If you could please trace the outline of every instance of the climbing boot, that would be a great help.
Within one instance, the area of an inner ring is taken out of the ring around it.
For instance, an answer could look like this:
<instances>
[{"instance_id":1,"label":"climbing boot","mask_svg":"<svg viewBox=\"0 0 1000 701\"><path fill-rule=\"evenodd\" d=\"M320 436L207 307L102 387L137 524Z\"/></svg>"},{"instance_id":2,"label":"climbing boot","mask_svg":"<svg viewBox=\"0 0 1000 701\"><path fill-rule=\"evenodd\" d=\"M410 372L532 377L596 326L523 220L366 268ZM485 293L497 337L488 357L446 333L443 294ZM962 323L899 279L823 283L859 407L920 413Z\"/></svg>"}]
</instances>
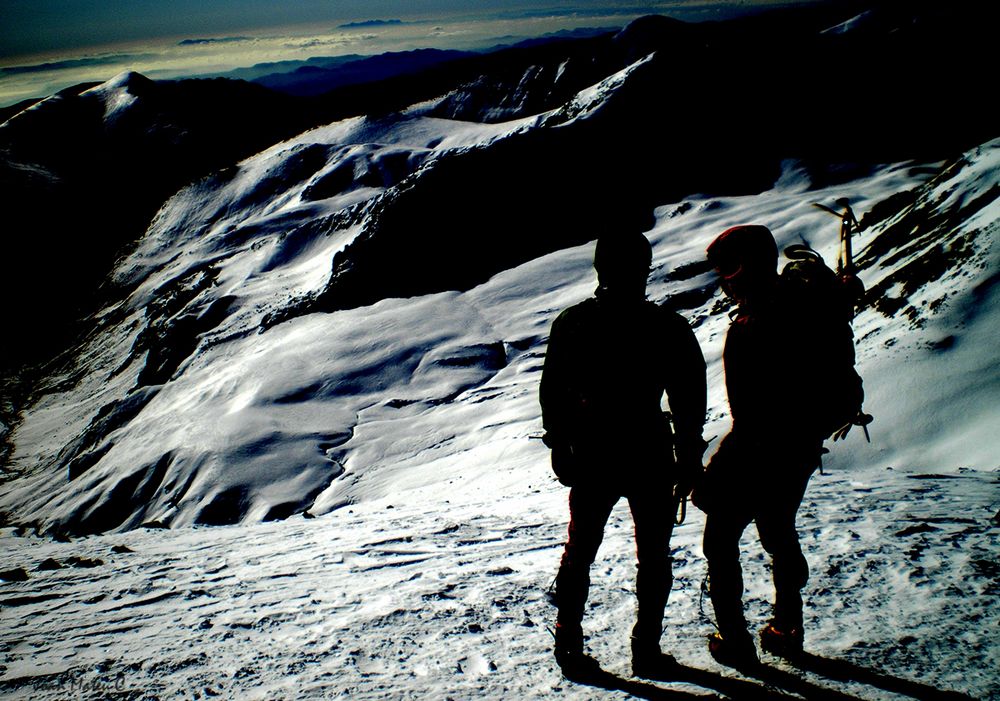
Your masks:
<instances>
[{"instance_id":1,"label":"climbing boot","mask_svg":"<svg viewBox=\"0 0 1000 701\"><path fill-rule=\"evenodd\" d=\"M661 651L658 643L646 641L633 636L631 641L632 667L633 676L650 679L663 680L669 680L675 678L679 665L674 657Z\"/></svg>"},{"instance_id":2,"label":"climbing boot","mask_svg":"<svg viewBox=\"0 0 1000 701\"><path fill-rule=\"evenodd\" d=\"M801 628L791 628L783 630L775 625L774 620L760 631L759 635L762 649L779 657L788 658L793 658L802 654L803 650L803 633Z\"/></svg>"},{"instance_id":3,"label":"climbing boot","mask_svg":"<svg viewBox=\"0 0 1000 701\"><path fill-rule=\"evenodd\" d=\"M750 635L745 632L741 634L732 634L725 636L719 633L712 634L709 638L709 651L713 658L721 664L738 669L756 667L759 663L755 646Z\"/></svg>"},{"instance_id":4,"label":"climbing boot","mask_svg":"<svg viewBox=\"0 0 1000 701\"><path fill-rule=\"evenodd\" d=\"M601 671L598 662L584 652L582 629L578 626L557 623L554 634L555 639L554 652L557 663L565 676L569 679L579 679L594 676Z\"/></svg>"}]
</instances>

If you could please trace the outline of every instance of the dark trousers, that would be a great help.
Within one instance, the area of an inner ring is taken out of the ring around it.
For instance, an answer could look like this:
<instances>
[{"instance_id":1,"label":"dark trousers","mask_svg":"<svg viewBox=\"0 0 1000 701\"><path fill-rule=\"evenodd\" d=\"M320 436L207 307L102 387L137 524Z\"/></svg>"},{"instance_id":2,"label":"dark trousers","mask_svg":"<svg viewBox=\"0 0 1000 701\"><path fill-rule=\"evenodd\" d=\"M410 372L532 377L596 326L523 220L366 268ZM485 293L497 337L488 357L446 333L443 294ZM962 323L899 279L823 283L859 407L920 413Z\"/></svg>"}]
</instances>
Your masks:
<instances>
[{"instance_id":1,"label":"dark trousers","mask_svg":"<svg viewBox=\"0 0 1000 701\"><path fill-rule=\"evenodd\" d=\"M672 582L669 542L677 506L668 483L627 495L634 524L637 561L636 595L638 602L637 621L632 635L638 640L657 642L662 632L662 619ZM596 557L610 513L620 496L601 484L584 484L572 487L569 495L570 521L567 540L556 581L556 596L558 604L558 626L574 630L579 630L584 613L590 582L589 570Z\"/></svg>"},{"instance_id":2,"label":"dark trousers","mask_svg":"<svg viewBox=\"0 0 1000 701\"><path fill-rule=\"evenodd\" d=\"M779 629L802 628L803 604L801 593L808 579L808 566L800 547L795 521L810 475L819 461L820 443L781 447L779 455L764 459L757 450L742 449L735 441L727 439L709 465L707 480L711 494L702 548L708 562L711 598L719 629L724 638L747 635L747 627L742 604L743 584L739 543L742 533L751 522L755 522L762 547L772 557L772 572L775 591L773 622Z\"/></svg>"}]
</instances>

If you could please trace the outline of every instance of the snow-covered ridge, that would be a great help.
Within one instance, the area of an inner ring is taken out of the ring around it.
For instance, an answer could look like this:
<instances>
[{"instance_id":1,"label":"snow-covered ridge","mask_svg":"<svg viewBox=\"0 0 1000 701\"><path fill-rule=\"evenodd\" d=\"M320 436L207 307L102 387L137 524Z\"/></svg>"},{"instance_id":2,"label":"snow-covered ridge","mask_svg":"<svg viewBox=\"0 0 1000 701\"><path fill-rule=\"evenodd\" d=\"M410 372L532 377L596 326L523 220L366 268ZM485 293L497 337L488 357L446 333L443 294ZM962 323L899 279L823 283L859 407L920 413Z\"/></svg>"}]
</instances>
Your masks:
<instances>
[{"instance_id":1,"label":"snow-covered ridge","mask_svg":"<svg viewBox=\"0 0 1000 701\"><path fill-rule=\"evenodd\" d=\"M218 189L208 182L178 196L162 213L144 245L118 270L148 276L92 345L89 374L75 388L47 396L19 429L18 460L47 463L48 468L4 487L5 508L36 515L41 526L89 530L128 528L153 521L174 526L281 518L308 510L315 515L351 503L452 480L473 466L489 464L496 450L523 452L539 426L535 392L548 324L559 309L587 294L592 284L589 246L566 249L512 269L466 292L392 300L338 313L306 315L255 333L263 313L322 283L332 254L356 228L338 234L317 226L313 209L301 221L260 208L238 176ZM996 311L987 301L995 275L996 199L995 175L1000 147L994 142L950 165L934 180L898 167L851 186L859 212L880 213L858 255L873 305L858 318L859 353L880 440L877 451L858 443L841 455L864 465L988 467L993 445L983 437L940 451L921 440L923 406L897 403L898 374L917 361L936 371L910 380L928 388L959 366L968 386L945 385L967 397L951 431L979 437L996 419L989 397L991 366L976 341ZM845 188L808 193L791 165L784 184L764 198L692 200L659 210L651 235L661 276L650 288L653 298L681 297L713 283L703 275L676 280L670 271L699 261L705 245L726 222L767 220L783 244L804 236L831 259L836 227L805 200L831 200ZM703 302L689 311L713 368L712 434L720 433L726 419L718 354L726 316L712 313L717 297L701 295ZM252 184L298 152L297 141L269 151L239 167ZM898 231L915 217L930 223L921 237L898 244ZM194 224L169 212L196 216L207 208L212 228L184 239ZM305 237L280 266L272 263L289 236ZM957 253L936 269L925 261L944 245ZM913 311L899 316L884 307L896 298ZM233 238L227 220L240 222L252 235ZM355 135L359 122L333 129L328 135ZM170 226L176 226L175 250L168 245ZM290 195L285 210L304 206ZM291 178L293 190L303 191L305 181Z\"/></svg>"},{"instance_id":2,"label":"snow-covered ridge","mask_svg":"<svg viewBox=\"0 0 1000 701\"><path fill-rule=\"evenodd\" d=\"M113 122L131 107L137 104L144 89L148 89L152 82L140 74L133 72L125 72L96 87L83 92L82 96L93 96L98 98L104 105L103 119L106 124Z\"/></svg>"},{"instance_id":3,"label":"snow-covered ridge","mask_svg":"<svg viewBox=\"0 0 1000 701\"><path fill-rule=\"evenodd\" d=\"M673 300L692 318L712 365L713 395L710 436L723 432L726 414L718 356L725 316L714 281L703 265L703 248L720 229L743 220L769 224L784 245L805 237L832 259L837 226L808 203L849 194L868 226L858 260L870 294L857 324L860 357L882 440L875 449L853 445L839 454L863 465L982 467L992 463L993 442L981 438L995 417L989 392L997 382L980 340L994 313L997 145L993 141L950 163L886 165L830 186L822 162L785 163L753 144L737 152L739 172L713 166L728 142L700 147L649 110L669 64L651 54L581 92L562 108L509 123L483 124L429 117L426 105L377 119L359 117L313 129L194 183L167 200L138 246L114 269L113 280L129 297L100 311L92 334L64 374L49 379L40 398L14 432L11 466L19 478L0 485L0 506L10 520L54 531L107 531L154 523L173 526L276 519L307 512L313 515L422 485L445 484L472 468L476 475L499 455L545 456L526 440L539 430L536 388L546 335L554 314L593 289L589 240L606 231L638 227L655 241L657 269L650 292L657 300ZM961 419L928 418L922 405L898 402L897 387L961 397ZM127 75L94 90L116 105L137 79ZM917 378L900 371L904 360L926 368ZM700 189L747 193L725 197L690 194Z\"/></svg>"},{"instance_id":4,"label":"snow-covered ridge","mask_svg":"<svg viewBox=\"0 0 1000 701\"><path fill-rule=\"evenodd\" d=\"M247 373L240 368L210 381L225 395L219 416L231 416L235 431L245 433L242 419L260 393L277 405L295 405L318 390L326 407L334 395L358 397L333 409L340 419L320 411L312 429L290 415L294 430L288 432L264 418L261 434L234 450L253 461L264 460L255 475L214 456L230 439L198 446L189 437L200 430L201 418L186 427L169 417L161 427L179 429L159 446L184 445L180 453L167 449L148 462L139 455L159 441L143 429L142 448L121 440L143 413L156 425L178 409L174 404L157 411L156 400L165 384L185 373L199 352L242 339L249 349L265 338L278 340L294 323L262 336L253 336L265 316L322 287L330 273L330 258L356 235L367 205L435 158L473 148L482 148L531 126L532 119L500 125L465 124L413 114L379 121L359 118L313 130L181 191L162 208L138 248L118 266L113 276L120 287L134 290L126 300L101 312L99 329L78 360L84 377L70 392L47 395L20 428L18 445L29 447L27 460L48 462L49 467L13 489L31 501L30 511L71 514L64 524L89 530L134 526L146 521L229 522L235 519L283 517L311 505L320 490L344 470L332 455L336 447L351 436L356 414L388 390L394 402L418 401L415 391L426 384L428 398L440 402L479 382L483 372L507 363L501 340L477 328L475 309L456 314L452 332L433 321L435 334L389 344L381 327L370 334L379 339L374 348L356 347L354 339L376 312L366 309L340 319L315 337L320 346L341 328L348 350L327 365L314 366L313 380L301 376L288 387L224 388ZM175 521L176 505L189 499L191 486L212 492L208 507ZM69 478L61 497L52 500L27 484L49 481L48 470ZM305 454L266 456L271 440L315 453L314 468L301 469ZM265 357L264 375L274 371L274 355L257 349L248 356ZM67 410L66 423L55 429L46 417ZM120 80L98 89L112 98L123 89ZM261 502L257 486L287 483L288 489L273 487ZM193 393L206 401L217 392L196 388ZM319 441L302 442L302 429ZM14 455L15 472L27 463ZM396 309L387 318L411 313Z\"/></svg>"}]
</instances>

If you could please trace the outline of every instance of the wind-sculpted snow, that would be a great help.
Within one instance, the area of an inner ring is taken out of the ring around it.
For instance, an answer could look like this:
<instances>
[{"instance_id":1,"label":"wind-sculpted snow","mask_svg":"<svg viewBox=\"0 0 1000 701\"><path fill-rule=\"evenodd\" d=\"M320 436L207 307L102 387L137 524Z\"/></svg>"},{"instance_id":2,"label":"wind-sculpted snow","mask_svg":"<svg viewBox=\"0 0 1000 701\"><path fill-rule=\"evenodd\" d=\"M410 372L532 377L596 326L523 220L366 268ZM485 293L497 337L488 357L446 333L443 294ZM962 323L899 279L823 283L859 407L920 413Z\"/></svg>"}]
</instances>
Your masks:
<instances>
[{"instance_id":1,"label":"wind-sculpted snow","mask_svg":"<svg viewBox=\"0 0 1000 701\"><path fill-rule=\"evenodd\" d=\"M243 363L260 358L259 374L277 370L275 353L261 349L304 321L287 324L263 336L255 335L261 318L320 285L329 274L330 256L354 235L355 227L340 228L354 205L364 202L438 155L498 138L519 126L484 127L418 117L374 122L360 118L311 132L184 190L163 207L140 246L114 272L120 286L135 290L127 300L105 311L101 328L81 359L83 380L64 396L80 398L66 421L33 454L70 479L60 498L52 501L35 487L16 488L36 512L63 513L55 519L66 528L90 531L133 527L145 521L225 523L247 518L266 519L303 511L344 468L328 454L351 432L358 412L378 402L443 402L495 372L506 360L500 339L477 327L475 310L461 314L444 301L422 312L412 305L390 309L381 322L373 309L338 317L319 317L332 325L307 333L318 342L314 357L292 354L284 379L230 392L218 388L249 377ZM381 182L366 181L367 170L352 178L353 185L331 198L307 201L302 196L312 185L343 165L380 171ZM264 405L285 410L288 423L241 418L261 391ZM317 410L315 426L296 420L308 406L332 407L333 413ZM175 396L181 377L211 376L210 389L197 380ZM192 441L190 437L207 427L219 440ZM412 337L388 341L390 330ZM342 332L346 349L333 350ZM442 319L459 314L451 328ZM176 412L195 421L169 419ZM147 419L149 428L133 432Z\"/></svg>"},{"instance_id":2,"label":"wind-sculpted snow","mask_svg":"<svg viewBox=\"0 0 1000 701\"><path fill-rule=\"evenodd\" d=\"M498 343L475 311L448 299L431 298L420 303L388 302L352 315L314 315L279 326L263 336L251 336L203 350L173 380L154 392L137 388L92 423L93 432L82 435L93 457L69 463L70 481L57 497L28 487L29 510L62 513L75 530L98 531L156 521L178 525L195 522L230 523L245 519L265 520L302 511L343 471L351 445L344 446L364 411L388 403L430 405L443 402L491 377L507 361L502 350L489 350ZM156 473L155 485L143 486Z\"/></svg>"},{"instance_id":3,"label":"wind-sculpted snow","mask_svg":"<svg viewBox=\"0 0 1000 701\"><path fill-rule=\"evenodd\" d=\"M47 396L19 430L17 465L33 462L46 466L4 486L4 508L47 529L95 532L155 522L173 526L282 518L307 511L318 514L422 484L444 483L466 472L495 441L524 440L538 429L536 387L547 328L557 310L587 295L593 284L589 245L564 249L502 272L466 291L387 299L340 312L293 315L283 322L260 323L298 298L322 290L332 252L343 249L360 228L335 229L343 214L331 202L303 203L295 193L360 150L423 148L428 163L437 157L427 145L452 124L415 117L385 132L359 119L286 143L240 165L233 177L193 185L164 208L146 240L118 271L141 282L129 300L107 312L106 324L83 357L76 382ZM997 381L989 359L976 349L996 310L988 301L995 276L997 143L944 166L934 179L927 169L890 168L849 188L866 224L858 257L872 302L855 324L879 450L855 442L832 458L867 465L928 465L922 454L959 466L989 464L993 444L984 437L942 450L926 441L939 434L980 436L997 417L989 396ZM764 197L689 200L659 208L650 236L657 248L650 295L684 309L698 329L714 378L711 435L720 433L726 415L718 357L726 315L701 252L715 233L734 221L767 221L785 245L803 236L832 259L837 222L809 206L810 201L833 201L844 189L807 191L801 172L789 163L781 183ZM898 402L899 374L921 392L967 393L961 404L945 403L932 414L943 425L928 429L923 403ZM260 200L253 195L255 184L287 169L294 172L287 191ZM885 319L885 305L909 288L896 281L903 275L914 286L905 302L915 311ZM312 176L301 176L298 154L320 148L330 156ZM923 260L944 245L961 253L930 269ZM915 219L929 223L921 235L898 242L899 231ZM523 132L524 124L464 138L505 139ZM347 146L358 134L383 136L382 146ZM929 369L920 378L908 375L915 362ZM469 145L453 133L449 143Z\"/></svg>"},{"instance_id":4,"label":"wind-sculpted snow","mask_svg":"<svg viewBox=\"0 0 1000 701\"><path fill-rule=\"evenodd\" d=\"M990 523L996 485L995 471L906 475L884 470L861 474L840 470L813 478L799 520L803 550L813 569L806 592L806 643L811 671L765 655L767 677L749 679L713 662L703 642L713 629L700 593L706 570L699 543L705 520L693 509L673 537L674 584L665 619L664 645L683 666L673 683L631 679L627 647L633 612L634 549L629 511L623 504L610 517L586 620L590 649L608 673L607 690L565 680L551 655L550 623L555 613L546 596L565 534L565 493L551 486L540 448L503 456L520 473L515 488L496 489L503 478L442 495L440 486L415 490L413 500L384 499L356 505L325 518L231 528L132 531L64 542L3 534L9 545L0 552L0 576L23 571L27 581L0 581L4 621L0 641L6 652L0 671L0 696L37 699L210 696L277 699L494 698L811 699L991 699L1000 694L993 627L1000 612L1000 573L996 564L997 526ZM747 615L761 625L769 611L770 578L760 546L751 538L746 551Z\"/></svg>"},{"instance_id":5,"label":"wind-sculpted snow","mask_svg":"<svg viewBox=\"0 0 1000 701\"><path fill-rule=\"evenodd\" d=\"M762 122L756 116L719 139L702 139L716 124L711 120L678 137L653 107L670 63L654 52L580 92L556 110L511 122L484 124L429 117L427 104L380 118L357 117L313 129L188 186L164 204L140 243L113 271L114 286L130 294L97 315L94 331L62 375L51 377L13 435L12 473L24 476L1 487L0 503L13 519L49 530L102 531L155 522L171 525L238 522L324 512L358 500L391 493L400 483L446 482L494 433L538 431L535 390L548 324L559 309L586 296L593 284L587 242L605 232L632 229L649 232L657 248L651 295L689 313L713 362L714 421L725 419L717 348L728 307L703 263L703 249L717 231L739 221L764 221L785 245L805 236L831 258L836 225L807 204L849 193L869 228L858 258L869 292L858 324L859 356L896 381L899 354L926 347L923 360L946 374L953 363L985 388L996 381L972 340L989 320L995 275L996 149L992 142L944 166L861 168L861 179L823 189L831 172L815 160L781 163L773 129L758 142L736 146L741 130ZM894 406L877 378L868 381L876 416L907 417L883 444L880 461L920 460L922 422L914 405ZM996 417L974 393L952 428L931 430L977 434ZM993 444L969 442L949 463L981 465ZM123 117L133 106L109 97L102 105ZM94 89L112 97L135 82L131 79ZM479 413L511 416L483 429ZM723 157L740 160L738 170L716 167Z\"/></svg>"}]
</instances>

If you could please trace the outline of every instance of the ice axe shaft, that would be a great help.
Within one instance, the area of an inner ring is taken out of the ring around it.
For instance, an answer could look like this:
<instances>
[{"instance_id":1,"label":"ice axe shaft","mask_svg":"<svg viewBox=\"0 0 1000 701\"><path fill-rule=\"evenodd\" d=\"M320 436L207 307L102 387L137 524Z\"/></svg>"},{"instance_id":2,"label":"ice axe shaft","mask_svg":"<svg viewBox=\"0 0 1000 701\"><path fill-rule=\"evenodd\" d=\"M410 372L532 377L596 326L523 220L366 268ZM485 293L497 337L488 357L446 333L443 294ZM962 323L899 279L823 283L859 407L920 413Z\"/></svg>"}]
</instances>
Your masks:
<instances>
[{"instance_id":1,"label":"ice axe shaft","mask_svg":"<svg viewBox=\"0 0 1000 701\"><path fill-rule=\"evenodd\" d=\"M836 203L844 208L841 212L820 203L812 203L815 207L841 219L840 242L840 252L838 260L838 273L845 275L854 275L852 241L853 233L859 229L859 224L850 206L848 198L841 198Z\"/></svg>"}]
</instances>

